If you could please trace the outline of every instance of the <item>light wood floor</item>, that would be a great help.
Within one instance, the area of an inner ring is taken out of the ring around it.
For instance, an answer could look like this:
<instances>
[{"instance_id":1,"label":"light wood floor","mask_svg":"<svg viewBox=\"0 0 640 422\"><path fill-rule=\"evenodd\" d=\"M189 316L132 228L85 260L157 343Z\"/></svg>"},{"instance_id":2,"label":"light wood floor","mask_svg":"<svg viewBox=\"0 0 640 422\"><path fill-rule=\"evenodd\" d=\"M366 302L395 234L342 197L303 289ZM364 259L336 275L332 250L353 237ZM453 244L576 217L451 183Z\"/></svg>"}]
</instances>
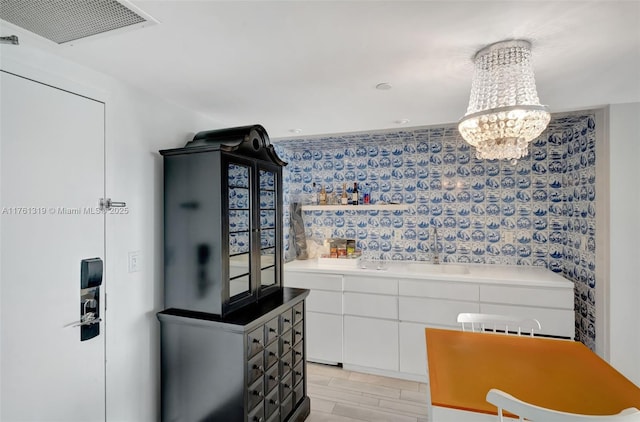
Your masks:
<instances>
[{"instance_id":1,"label":"light wood floor","mask_svg":"<svg viewBox=\"0 0 640 422\"><path fill-rule=\"evenodd\" d=\"M426 385L416 382L348 371L332 366L307 363L307 379L308 392L311 402L311 413L306 422L359 422L363 421L380 422L426 422L427 418L426 393Z\"/></svg>"}]
</instances>

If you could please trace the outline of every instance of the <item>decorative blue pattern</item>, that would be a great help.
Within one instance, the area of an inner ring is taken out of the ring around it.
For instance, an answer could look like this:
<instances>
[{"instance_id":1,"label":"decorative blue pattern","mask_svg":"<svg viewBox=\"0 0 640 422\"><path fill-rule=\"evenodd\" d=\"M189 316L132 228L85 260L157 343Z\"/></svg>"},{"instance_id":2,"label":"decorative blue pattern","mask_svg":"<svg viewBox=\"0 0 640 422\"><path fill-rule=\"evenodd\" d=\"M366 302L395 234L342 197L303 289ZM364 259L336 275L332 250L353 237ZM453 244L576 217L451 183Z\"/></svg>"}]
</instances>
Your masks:
<instances>
[{"instance_id":1,"label":"decorative blue pattern","mask_svg":"<svg viewBox=\"0 0 640 422\"><path fill-rule=\"evenodd\" d=\"M407 211L360 211L356 210L305 212L304 218L308 238L342 237L355 238L366 259L432 261L434 254L433 227L438 229L437 250L443 262L544 266L575 282L576 338L593 349L595 345L595 119L593 114L583 112L553 118L547 130L531 144L529 155L514 165L507 162L477 160L472 148L462 139L454 126L431 127L286 140L274 143L277 153L290 164L284 169L285 228L289 223L288 203L309 200L313 183L325 186L328 194L341 193L344 182L349 187L356 181L371 190L372 201L398 202L412 205Z\"/></svg>"}]
</instances>

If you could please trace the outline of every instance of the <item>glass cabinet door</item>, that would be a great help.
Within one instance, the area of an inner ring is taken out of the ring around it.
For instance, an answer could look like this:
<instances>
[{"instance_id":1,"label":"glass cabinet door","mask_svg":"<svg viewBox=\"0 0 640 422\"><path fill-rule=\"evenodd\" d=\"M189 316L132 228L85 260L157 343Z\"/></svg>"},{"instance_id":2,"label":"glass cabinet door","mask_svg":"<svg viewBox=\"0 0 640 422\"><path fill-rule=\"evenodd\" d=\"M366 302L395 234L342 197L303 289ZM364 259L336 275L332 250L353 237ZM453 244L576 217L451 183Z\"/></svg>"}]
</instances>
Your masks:
<instances>
[{"instance_id":1,"label":"glass cabinet door","mask_svg":"<svg viewBox=\"0 0 640 422\"><path fill-rule=\"evenodd\" d=\"M228 163L228 184L229 258L229 297L232 301L233 298L250 294L251 290L251 272L250 261L251 242L250 238L251 228L251 213L250 180L251 170L250 166L234 163Z\"/></svg>"},{"instance_id":2,"label":"glass cabinet door","mask_svg":"<svg viewBox=\"0 0 640 422\"><path fill-rule=\"evenodd\" d=\"M259 217L260 239L260 286L264 288L277 284L276 263L280 255L276 253L278 243L277 240L277 206L276 185L277 181L275 172L263 169L259 169Z\"/></svg>"}]
</instances>

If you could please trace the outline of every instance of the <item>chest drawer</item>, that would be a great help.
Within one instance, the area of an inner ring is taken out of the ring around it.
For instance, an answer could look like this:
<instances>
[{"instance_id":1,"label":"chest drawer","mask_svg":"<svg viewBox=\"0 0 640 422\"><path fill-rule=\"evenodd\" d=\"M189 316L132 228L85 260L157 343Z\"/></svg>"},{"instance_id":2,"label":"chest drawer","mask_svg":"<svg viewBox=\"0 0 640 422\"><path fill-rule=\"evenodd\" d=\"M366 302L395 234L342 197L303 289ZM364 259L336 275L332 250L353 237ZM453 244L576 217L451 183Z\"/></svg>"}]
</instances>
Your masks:
<instances>
[{"instance_id":1,"label":"chest drawer","mask_svg":"<svg viewBox=\"0 0 640 422\"><path fill-rule=\"evenodd\" d=\"M263 357L262 354L258 354L247 363L248 376L247 378L248 380L248 384L252 384L254 382L263 375L264 371Z\"/></svg>"},{"instance_id":2,"label":"chest drawer","mask_svg":"<svg viewBox=\"0 0 640 422\"><path fill-rule=\"evenodd\" d=\"M277 317L271 320L265 324L265 344L269 344L277 338L279 330L279 322Z\"/></svg>"},{"instance_id":3,"label":"chest drawer","mask_svg":"<svg viewBox=\"0 0 640 422\"><path fill-rule=\"evenodd\" d=\"M252 331L247 335L247 356L250 358L257 354L259 352L263 350L264 344L264 327L260 326Z\"/></svg>"}]
</instances>

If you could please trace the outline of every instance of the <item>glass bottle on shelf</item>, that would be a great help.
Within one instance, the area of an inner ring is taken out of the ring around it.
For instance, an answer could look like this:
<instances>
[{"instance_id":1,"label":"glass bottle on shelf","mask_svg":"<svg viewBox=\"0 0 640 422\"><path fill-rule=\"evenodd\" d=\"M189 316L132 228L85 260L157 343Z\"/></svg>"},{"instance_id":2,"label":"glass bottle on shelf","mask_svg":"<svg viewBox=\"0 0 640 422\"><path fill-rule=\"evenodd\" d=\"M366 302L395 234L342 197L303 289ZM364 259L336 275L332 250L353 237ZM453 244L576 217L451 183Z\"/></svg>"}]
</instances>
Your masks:
<instances>
[{"instance_id":1,"label":"glass bottle on shelf","mask_svg":"<svg viewBox=\"0 0 640 422\"><path fill-rule=\"evenodd\" d=\"M327 205L327 193L325 188L324 185L322 185L320 190L319 199L319 205Z\"/></svg>"},{"instance_id":2,"label":"glass bottle on shelf","mask_svg":"<svg viewBox=\"0 0 640 422\"><path fill-rule=\"evenodd\" d=\"M352 202L351 200L352 205L358 205L359 203L359 194L357 184L357 182L354 182L354 185L352 193Z\"/></svg>"},{"instance_id":3,"label":"glass bottle on shelf","mask_svg":"<svg viewBox=\"0 0 640 422\"><path fill-rule=\"evenodd\" d=\"M342 191L341 202L342 205L347 205L348 203L348 199L346 187L346 183L343 183L343 187Z\"/></svg>"}]
</instances>

